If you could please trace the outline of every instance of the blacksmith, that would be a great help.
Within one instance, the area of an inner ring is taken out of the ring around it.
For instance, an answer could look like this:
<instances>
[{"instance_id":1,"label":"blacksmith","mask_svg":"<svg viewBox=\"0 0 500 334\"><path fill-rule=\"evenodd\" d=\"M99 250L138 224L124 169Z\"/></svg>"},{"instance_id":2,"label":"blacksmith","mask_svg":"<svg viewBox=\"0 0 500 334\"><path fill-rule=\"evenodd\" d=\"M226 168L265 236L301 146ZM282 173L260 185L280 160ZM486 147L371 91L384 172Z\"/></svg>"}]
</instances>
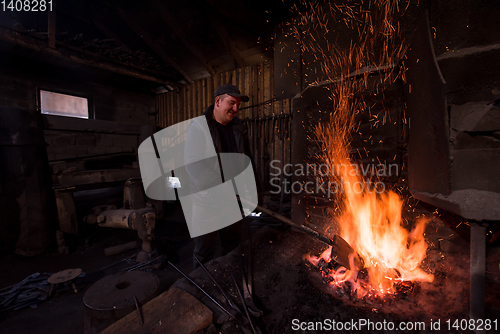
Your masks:
<instances>
[{"instance_id":1,"label":"blacksmith","mask_svg":"<svg viewBox=\"0 0 500 334\"><path fill-rule=\"evenodd\" d=\"M227 204L219 199L211 199L210 195L204 195L204 191L221 183L224 176L220 167L220 153L241 153L251 158L247 129L241 120L236 116L239 110L240 103L249 101L248 96L242 94L238 88L231 84L224 84L216 89L214 99L214 104L207 107L203 114L206 120L217 156L212 159L205 159L196 163L192 163L186 168L196 184L191 193L199 194L199 201L194 200L192 222L208 223L214 217L221 217L220 212L226 209ZM238 246L241 238L242 220L217 231L201 235L193 238L195 246L194 253L202 263L209 261L219 254L217 250L219 241L223 252L219 255L224 255ZM207 137L197 126L192 126L188 132L187 143L192 146L196 142L198 155L204 154L208 150L212 149L212 145L206 145ZM196 161L196 158L188 156L189 161ZM205 204L210 200L210 208ZM194 267L199 266L194 260Z\"/></svg>"}]
</instances>

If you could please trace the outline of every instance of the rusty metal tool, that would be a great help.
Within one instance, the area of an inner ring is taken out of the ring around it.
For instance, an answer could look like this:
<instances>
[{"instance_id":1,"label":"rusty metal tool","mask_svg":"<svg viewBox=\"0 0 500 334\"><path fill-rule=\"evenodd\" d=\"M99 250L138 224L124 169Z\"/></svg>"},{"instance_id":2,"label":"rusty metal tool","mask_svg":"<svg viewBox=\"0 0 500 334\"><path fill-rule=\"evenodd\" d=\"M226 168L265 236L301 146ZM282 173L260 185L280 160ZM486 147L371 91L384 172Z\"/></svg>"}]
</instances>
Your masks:
<instances>
[{"instance_id":1,"label":"rusty metal tool","mask_svg":"<svg viewBox=\"0 0 500 334\"><path fill-rule=\"evenodd\" d=\"M338 263L348 269L351 269L349 258L350 254L354 254L354 263L357 269L360 270L364 267L363 261L350 245L343 238L338 235L334 235L333 238L329 238L310 228L302 224L297 223L287 218L261 206L257 205L256 209L283 222L304 232L310 235L329 246L332 246L331 258ZM241 202L252 203L240 198Z\"/></svg>"},{"instance_id":2,"label":"rusty metal tool","mask_svg":"<svg viewBox=\"0 0 500 334\"><path fill-rule=\"evenodd\" d=\"M254 334L257 334L256 330L254 326L246 304L243 296L236 281L231 271L230 273L232 278L241 301L247 317L249 321L251 328Z\"/></svg>"},{"instance_id":3,"label":"rusty metal tool","mask_svg":"<svg viewBox=\"0 0 500 334\"><path fill-rule=\"evenodd\" d=\"M253 300L253 296L248 288L247 283L243 270L242 271L242 277L243 293L245 302L248 307L248 311L254 316L259 317L263 315L263 311L258 308L254 303Z\"/></svg>"},{"instance_id":4,"label":"rusty metal tool","mask_svg":"<svg viewBox=\"0 0 500 334\"><path fill-rule=\"evenodd\" d=\"M224 290L209 271L208 270L205 265L201 262L195 254L193 254L193 256L198 263L200 265L210 278L214 284L215 284L226 300L231 307L232 308L239 313L242 314L240 310L236 304L233 304L231 300Z\"/></svg>"},{"instance_id":5,"label":"rusty metal tool","mask_svg":"<svg viewBox=\"0 0 500 334\"><path fill-rule=\"evenodd\" d=\"M143 267L150 265L160 260L165 256L161 255L155 259L145 263L140 263L130 267L124 269L121 271L131 271L142 268Z\"/></svg>"},{"instance_id":6,"label":"rusty metal tool","mask_svg":"<svg viewBox=\"0 0 500 334\"><path fill-rule=\"evenodd\" d=\"M111 264L104 267L99 270L102 271L103 271L110 268L115 266L130 259L134 257L139 253L137 252L135 252L135 253L123 259Z\"/></svg>"},{"instance_id":7,"label":"rusty metal tool","mask_svg":"<svg viewBox=\"0 0 500 334\"><path fill-rule=\"evenodd\" d=\"M185 278L191 283L206 296L217 306L232 319L239 323L241 326L246 327L243 323L243 322L238 319L233 315L226 309L204 290L195 282L169 261L167 261L168 263Z\"/></svg>"},{"instance_id":8,"label":"rusty metal tool","mask_svg":"<svg viewBox=\"0 0 500 334\"><path fill-rule=\"evenodd\" d=\"M136 308L138 314L139 322L142 327L143 324L143 320L140 310L138 301L136 296L134 294L134 300Z\"/></svg>"},{"instance_id":9,"label":"rusty metal tool","mask_svg":"<svg viewBox=\"0 0 500 334\"><path fill-rule=\"evenodd\" d=\"M245 301L251 314L256 317L259 317L263 315L263 311L258 308L254 303L253 298L253 273L252 250L252 244L251 231L249 226L248 229L248 242L243 246L242 263L241 270L242 274L243 294Z\"/></svg>"}]
</instances>

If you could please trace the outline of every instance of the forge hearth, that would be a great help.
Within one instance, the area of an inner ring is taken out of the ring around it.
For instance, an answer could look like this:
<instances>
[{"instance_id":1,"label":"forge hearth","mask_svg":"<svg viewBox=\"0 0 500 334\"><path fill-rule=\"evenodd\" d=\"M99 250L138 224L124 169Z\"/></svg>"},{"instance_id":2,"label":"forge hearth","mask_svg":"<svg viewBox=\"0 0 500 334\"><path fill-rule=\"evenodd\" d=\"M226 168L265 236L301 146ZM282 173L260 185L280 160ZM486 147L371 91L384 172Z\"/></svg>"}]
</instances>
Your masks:
<instances>
[{"instance_id":1,"label":"forge hearth","mask_svg":"<svg viewBox=\"0 0 500 334\"><path fill-rule=\"evenodd\" d=\"M393 272L393 277L387 279L394 280L394 292L389 294L379 295L369 292L362 297L357 296L355 288L350 281L342 282L336 281L336 276L343 276L349 270L334 260L327 262L321 258L316 264L311 263L312 270L320 272L323 278L323 282L331 287L331 294L335 296L342 297L349 295L353 298L357 298L371 304L376 300L382 300L387 303L390 300L401 298L418 292L420 287L419 283L408 280L400 280L401 275L395 268ZM355 273L354 283L359 284L362 291L370 290L370 282L368 269L364 268Z\"/></svg>"},{"instance_id":2,"label":"forge hearth","mask_svg":"<svg viewBox=\"0 0 500 334\"><path fill-rule=\"evenodd\" d=\"M403 287L399 294L382 299L376 298L356 298L345 291L334 290L325 280L321 272L303 259L307 253L319 254L325 250L324 244L307 235L284 226L280 227L263 227L253 235L253 257L254 279L253 283L257 306L266 312L258 322L269 333L291 333L294 319L302 321L321 321L328 319L344 322L361 319L368 319L373 322L391 321L396 324L405 321L420 321L429 326L431 320L467 319L469 286L468 276L468 254L456 253L456 249L443 250L439 248L440 241L454 233L438 219L434 219L428 225L426 231L429 248L428 255L423 264L424 269L436 275L433 283L417 283L412 286ZM209 262L207 266L235 302L239 299L228 271L232 272L241 285L241 251L236 250L226 256ZM180 279L173 286L184 289L197 298L214 312L214 317L223 328L222 333L238 333L239 329L209 300L185 279ZM190 273L190 277L220 301L224 299L202 269ZM454 243L459 246L458 251L467 250L467 241L455 236ZM417 210L413 209L408 210L414 215L421 214L425 209ZM496 299L492 303L499 303Z\"/></svg>"}]
</instances>

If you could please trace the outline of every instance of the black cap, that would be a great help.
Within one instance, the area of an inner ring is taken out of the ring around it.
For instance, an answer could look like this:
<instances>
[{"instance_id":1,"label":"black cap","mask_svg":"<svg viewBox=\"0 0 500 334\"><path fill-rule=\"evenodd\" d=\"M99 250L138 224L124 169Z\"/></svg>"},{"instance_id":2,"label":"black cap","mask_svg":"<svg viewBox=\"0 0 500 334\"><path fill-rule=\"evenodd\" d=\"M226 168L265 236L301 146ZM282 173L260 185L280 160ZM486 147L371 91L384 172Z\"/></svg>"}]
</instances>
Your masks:
<instances>
[{"instance_id":1,"label":"black cap","mask_svg":"<svg viewBox=\"0 0 500 334\"><path fill-rule=\"evenodd\" d=\"M231 84L224 84L217 88L215 92L215 97L225 94L227 94L234 97L240 97L242 102L247 102L249 101L249 97L245 95L241 94L237 87Z\"/></svg>"}]
</instances>

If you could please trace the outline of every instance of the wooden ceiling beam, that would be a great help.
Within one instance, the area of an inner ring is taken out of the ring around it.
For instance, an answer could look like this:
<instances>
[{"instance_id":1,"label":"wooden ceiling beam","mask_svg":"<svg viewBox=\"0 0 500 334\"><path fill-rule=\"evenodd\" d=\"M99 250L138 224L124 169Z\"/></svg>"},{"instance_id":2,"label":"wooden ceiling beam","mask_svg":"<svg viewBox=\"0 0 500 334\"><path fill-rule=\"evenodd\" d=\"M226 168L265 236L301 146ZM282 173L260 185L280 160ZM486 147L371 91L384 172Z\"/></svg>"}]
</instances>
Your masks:
<instances>
[{"instance_id":1,"label":"wooden ceiling beam","mask_svg":"<svg viewBox=\"0 0 500 334\"><path fill-rule=\"evenodd\" d=\"M165 22L174 32L177 36L182 42L191 52L203 65L209 73L213 76L217 73L214 67L210 64L208 60L201 51L190 42L188 40L183 28L178 22L174 15L167 9L165 5L158 0L150 0L150 1L161 16Z\"/></svg>"},{"instance_id":2,"label":"wooden ceiling beam","mask_svg":"<svg viewBox=\"0 0 500 334\"><path fill-rule=\"evenodd\" d=\"M136 19L135 19L133 14L130 14L124 10L118 7L113 5L113 9L115 9L119 16L141 37L144 41L157 55L171 66L175 68L183 77L186 82L191 83L193 82L187 74L168 54L157 42L152 39L150 35Z\"/></svg>"},{"instance_id":3,"label":"wooden ceiling beam","mask_svg":"<svg viewBox=\"0 0 500 334\"><path fill-rule=\"evenodd\" d=\"M174 82L160 77L146 70L138 68L137 66L131 66L127 64L122 64L118 62L112 62L96 54L81 50L77 50L73 47L66 46L57 41L57 48L52 48L48 45L46 36L32 36L31 34L23 33L0 27L0 40L27 48L33 50L45 53L81 64L136 78L139 79L164 85L169 85L175 87L179 87L179 83Z\"/></svg>"}]
</instances>

